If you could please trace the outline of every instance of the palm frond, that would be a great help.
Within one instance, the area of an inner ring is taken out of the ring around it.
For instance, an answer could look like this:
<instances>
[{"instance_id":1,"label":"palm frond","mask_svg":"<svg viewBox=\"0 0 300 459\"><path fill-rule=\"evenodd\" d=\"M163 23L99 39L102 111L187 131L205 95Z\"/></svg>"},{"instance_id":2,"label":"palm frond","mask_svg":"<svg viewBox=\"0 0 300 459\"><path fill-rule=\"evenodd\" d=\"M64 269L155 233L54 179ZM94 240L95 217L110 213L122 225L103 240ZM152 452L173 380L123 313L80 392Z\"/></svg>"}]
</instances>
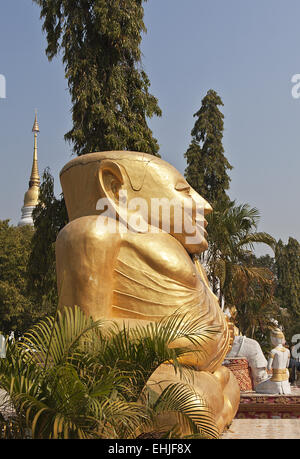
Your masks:
<instances>
[{"instance_id":1,"label":"palm frond","mask_svg":"<svg viewBox=\"0 0 300 459\"><path fill-rule=\"evenodd\" d=\"M207 405L204 399L196 393L192 386L185 383L170 383L157 398L152 407L154 416L152 420L154 427L157 422L161 425L163 417L166 423L164 430L167 431L170 429L170 420L172 416L177 420L177 424L172 427L170 435L179 437L188 433L193 435L198 434L207 438L219 438L219 433L217 429L213 412Z\"/></svg>"},{"instance_id":2,"label":"palm frond","mask_svg":"<svg viewBox=\"0 0 300 459\"><path fill-rule=\"evenodd\" d=\"M65 360L74 346L78 344L79 340L84 337L87 339L90 332L103 326L104 321L94 321L86 316L80 308L75 307L73 308L65 308L62 312L58 311L57 317L47 317L39 322L38 324L33 326L31 330L26 333L21 343L28 352L28 356L37 360L43 365L50 359L52 364L59 364Z\"/></svg>"},{"instance_id":3,"label":"palm frond","mask_svg":"<svg viewBox=\"0 0 300 459\"><path fill-rule=\"evenodd\" d=\"M244 236L238 243L237 246L239 247L246 246L244 245L249 246L253 249L255 243L263 243L267 245L272 248L275 253L277 242L271 235L265 232L254 232Z\"/></svg>"}]
</instances>

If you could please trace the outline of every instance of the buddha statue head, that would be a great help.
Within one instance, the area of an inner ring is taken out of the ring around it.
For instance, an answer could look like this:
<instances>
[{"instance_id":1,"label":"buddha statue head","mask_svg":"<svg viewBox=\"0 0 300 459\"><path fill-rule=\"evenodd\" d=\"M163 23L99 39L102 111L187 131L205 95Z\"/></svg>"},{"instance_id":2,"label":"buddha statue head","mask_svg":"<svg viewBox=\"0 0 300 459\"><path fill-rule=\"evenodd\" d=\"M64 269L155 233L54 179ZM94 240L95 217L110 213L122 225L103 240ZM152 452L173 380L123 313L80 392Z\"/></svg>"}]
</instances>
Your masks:
<instances>
[{"instance_id":1,"label":"buddha statue head","mask_svg":"<svg viewBox=\"0 0 300 459\"><path fill-rule=\"evenodd\" d=\"M144 232L154 232L164 231L177 239L190 254L199 253L207 249L205 216L212 211L211 207L187 182L183 176L172 166L161 159L145 153L122 151L92 153L76 158L68 163L62 170L60 177L70 221L89 215L109 216L128 227L129 231Z\"/></svg>"}]
</instances>

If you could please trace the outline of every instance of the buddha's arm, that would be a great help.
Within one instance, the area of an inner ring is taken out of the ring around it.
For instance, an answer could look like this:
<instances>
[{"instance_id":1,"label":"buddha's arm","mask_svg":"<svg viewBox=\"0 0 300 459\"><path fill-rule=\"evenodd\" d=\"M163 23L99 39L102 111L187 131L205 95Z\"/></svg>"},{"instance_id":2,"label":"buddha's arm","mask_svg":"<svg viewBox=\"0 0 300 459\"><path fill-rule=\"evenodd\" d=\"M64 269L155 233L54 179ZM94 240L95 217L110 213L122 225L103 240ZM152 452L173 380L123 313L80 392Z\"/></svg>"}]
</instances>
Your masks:
<instances>
[{"instance_id":1,"label":"buddha's arm","mask_svg":"<svg viewBox=\"0 0 300 459\"><path fill-rule=\"evenodd\" d=\"M197 260L195 267L202 284L199 288L201 292L201 301L199 305L200 316L204 313L202 321L203 325L202 333L200 329L199 337L197 340L199 344L197 350L197 345L186 345L194 350L194 353L188 353L181 361L200 370L215 371L220 365L229 351L233 341L234 330L232 324L228 323L227 318L220 307L218 299L212 292L203 266Z\"/></svg>"},{"instance_id":2,"label":"buddha's arm","mask_svg":"<svg viewBox=\"0 0 300 459\"><path fill-rule=\"evenodd\" d=\"M98 231L97 224L97 217L93 216L79 218L69 223L59 234L56 244L57 281L58 283L59 303L60 307L68 306L72 307L76 305L80 307L86 314L94 319L109 318L111 314L112 290L111 286L113 282L113 267L119 248L119 234L104 234Z\"/></svg>"},{"instance_id":3,"label":"buddha's arm","mask_svg":"<svg viewBox=\"0 0 300 459\"><path fill-rule=\"evenodd\" d=\"M195 341L191 344L188 339L182 339L176 340L171 347L185 347L190 350L181 358L181 362L198 370L204 370L214 372L222 363L229 350L232 341L231 332L222 311L217 311L218 305L216 302L213 307L216 311L211 311L202 320L200 311L200 320L201 324L197 335L193 337Z\"/></svg>"}]
</instances>

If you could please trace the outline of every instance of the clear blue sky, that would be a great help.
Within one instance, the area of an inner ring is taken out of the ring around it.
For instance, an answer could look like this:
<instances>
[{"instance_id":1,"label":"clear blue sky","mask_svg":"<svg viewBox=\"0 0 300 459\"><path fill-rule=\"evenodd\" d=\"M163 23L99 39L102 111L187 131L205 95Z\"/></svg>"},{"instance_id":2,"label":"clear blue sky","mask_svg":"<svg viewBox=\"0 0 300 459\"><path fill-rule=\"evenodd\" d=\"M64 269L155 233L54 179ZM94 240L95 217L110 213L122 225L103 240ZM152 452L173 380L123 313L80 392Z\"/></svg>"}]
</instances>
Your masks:
<instances>
[{"instance_id":1,"label":"clear blue sky","mask_svg":"<svg viewBox=\"0 0 300 459\"><path fill-rule=\"evenodd\" d=\"M142 42L143 64L151 82L151 91L158 99L163 112L162 118L153 119L149 123L159 143L162 157L183 172L185 168L184 154L190 142L190 132L194 123L193 114L197 111L206 92L211 88L218 92L224 103L225 126L224 141L225 153L232 165L230 197L240 203L246 202L260 210L261 218L259 229L285 241L290 236L300 239L299 187L300 167L300 100L292 97L292 76L300 72L300 0L158 0L150 0L145 5L145 21L148 31ZM60 192L58 172L71 157L71 147L64 142L63 136L71 128L70 101L62 64L59 59L49 63L44 52L46 44L42 30L38 7L29 0L11 0L0 3L0 73L6 77L7 99L0 99L0 148L1 156L0 189L0 219L9 218L14 225L18 222L24 194L27 188L31 166L33 143L31 130L36 108L40 125L39 146L39 162L40 174L48 165L56 181L56 193ZM270 252L260 248L259 253Z\"/></svg>"}]
</instances>

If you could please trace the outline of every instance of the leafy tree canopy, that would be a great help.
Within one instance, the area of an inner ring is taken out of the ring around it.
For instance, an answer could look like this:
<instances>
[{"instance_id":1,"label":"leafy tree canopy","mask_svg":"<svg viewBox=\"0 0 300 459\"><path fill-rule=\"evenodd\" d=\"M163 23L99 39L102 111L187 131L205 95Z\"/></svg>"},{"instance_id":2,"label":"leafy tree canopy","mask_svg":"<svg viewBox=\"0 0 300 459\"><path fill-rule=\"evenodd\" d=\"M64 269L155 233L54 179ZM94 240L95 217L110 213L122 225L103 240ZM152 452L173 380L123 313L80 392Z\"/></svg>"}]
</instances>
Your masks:
<instances>
[{"instance_id":1,"label":"leafy tree canopy","mask_svg":"<svg viewBox=\"0 0 300 459\"><path fill-rule=\"evenodd\" d=\"M142 5L144 0L32 0L41 7L41 17L47 40L46 54L51 61L61 51L72 102L73 128L65 135L65 139L72 143L75 152L79 155L95 151L118 150L134 150L158 155L159 146L147 124L147 118L161 114L156 98L149 93L150 81L141 66L141 33L147 31L143 21L144 11Z\"/></svg>"},{"instance_id":2,"label":"leafy tree canopy","mask_svg":"<svg viewBox=\"0 0 300 459\"><path fill-rule=\"evenodd\" d=\"M33 322L36 316L36 313L32 299L27 293L27 267L30 254L33 231L30 226L18 227L9 224L9 220L0 221L0 330L7 334L13 331L19 334L23 333Z\"/></svg>"}]
</instances>

